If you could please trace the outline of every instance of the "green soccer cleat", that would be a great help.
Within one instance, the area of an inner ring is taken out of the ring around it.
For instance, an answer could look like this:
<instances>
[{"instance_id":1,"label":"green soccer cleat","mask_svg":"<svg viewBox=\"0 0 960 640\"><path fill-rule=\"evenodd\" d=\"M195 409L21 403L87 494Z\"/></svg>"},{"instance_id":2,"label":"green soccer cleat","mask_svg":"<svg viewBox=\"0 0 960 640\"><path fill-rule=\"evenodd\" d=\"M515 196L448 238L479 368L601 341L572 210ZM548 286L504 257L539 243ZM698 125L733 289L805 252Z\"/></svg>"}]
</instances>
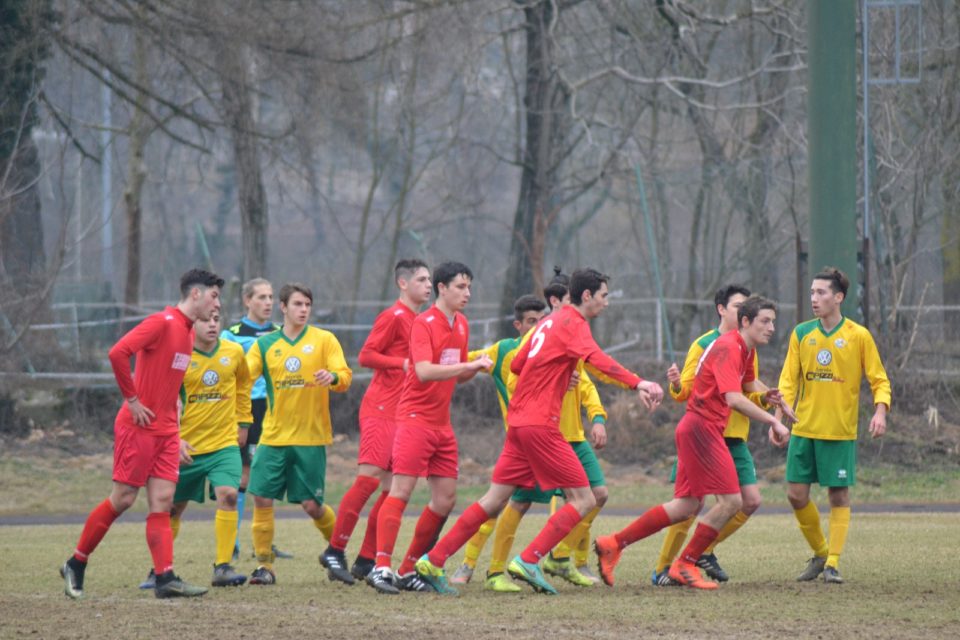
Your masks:
<instances>
[{"instance_id":1,"label":"green soccer cleat","mask_svg":"<svg viewBox=\"0 0 960 640\"><path fill-rule=\"evenodd\" d=\"M517 593L522 592L521 587L512 582L504 573L500 572L488 575L485 582L483 589L499 593Z\"/></svg>"},{"instance_id":2,"label":"green soccer cleat","mask_svg":"<svg viewBox=\"0 0 960 640\"><path fill-rule=\"evenodd\" d=\"M509 564L507 568L508 573L515 578L527 582L535 591L549 595L553 595L557 594L557 590L545 579L538 564L524 562L518 554Z\"/></svg>"},{"instance_id":3,"label":"green soccer cleat","mask_svg":"<svg viewBox=\"0 0 960 640\"><path fill-rule=\"evenodd\" d=\"M475 570L465 563L459 566L450 579L450 583L458 585L464 585L470 582L470 581Z\"/></svg>"},{"instance_id":4,"label":"green soccer cleat","mask_svg":"<svg viewBox=\"0 0 960 640\"><path fill-rule=\"evenodd\" d=\"M823 572L826 561L826 557L814 556L808 562L804 570L796 579L798 581L813 581Z\"/></svg>"},{"instance_id":5,"label":"green soccer cleat","mask_svg":"<svg viewBox=\"0 0 960 640\"><path fill-rule=\"evenodd\" d=\"M83 597L83 583L86 564L78 561L71 557L68 561L64 563L60 569L60 574L64 581L64 594L73 599L79 599Z\"/></svg>"},{"instance_id":6,"label":"green soccer cleat","mask_svg":"<svg viewBox=\"0 0 960 640\"><path fill-rule=\"evenodd\" d=\"M163 574L157 576L154 593L157 598L190 597L196 597L201 596L207 593L208 589L204 587L193 585L183 581L180 577L175 575L172 571L168 571Z\"/></svg>"},{"instance_id":7,"label":"green soccer cleat","mask_svg":"<svg viewBox=\"0 0 960 640\"><path fill-rule=\"evenodd\" d=\"M423 555L415 564L416 571L423 581L430 585L437 593L444 595L458 596L459 592L449 584L444 571L442 567L438 567L431 563L427 555Z\"/></svg>"},{"instance_id":8,"label":"green soccer cleat","mask_svg":"<svg viewBox=\"0 0 960 640\"><path fill-rule=\"evenodd\" d=\"M544 573L561 578L577 586L586 587L594 586L594 582L580 573L580 572L569 559L558 560L549 554L544 558L542 568Z\"/></svg>"},{"instance_id":9,"label":"green soccer cleat","mask_svg":"<svg viewBox=\"0 0 960 640\"><path fill-rule=\"evenodd\" d=\"M601 580L600 577L595 574L588 564L584 564L576 567L577 571L584 577L589 580L594 584L600 584Z\"/></svg>"}]
</instances>

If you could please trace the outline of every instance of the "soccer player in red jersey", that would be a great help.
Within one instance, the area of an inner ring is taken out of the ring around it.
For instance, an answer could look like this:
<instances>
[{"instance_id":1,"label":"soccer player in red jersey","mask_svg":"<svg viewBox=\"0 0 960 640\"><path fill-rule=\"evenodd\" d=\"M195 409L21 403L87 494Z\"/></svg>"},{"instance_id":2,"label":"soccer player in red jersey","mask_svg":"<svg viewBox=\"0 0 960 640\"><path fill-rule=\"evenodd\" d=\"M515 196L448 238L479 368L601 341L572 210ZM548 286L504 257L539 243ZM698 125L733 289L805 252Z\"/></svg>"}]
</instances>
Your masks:
<instances>
[{"instance_id":1,"label":"soccer player in red jersey","mask_svg":"<svg viewBox=\"0 0 960 640\"><path fill-rule=\"evenodd\" d=\"M197 319L207 321L220 307L220 290L225 280L207 271L196 269L184 273L180 281L181 300L176 304L148 317L119 340L108 353L116 380L125 400L116 417L113 474L113 488L109 497L97 506L88 517L74 553L60 569L66 595L74 599L82 597L85 570L89 556L96 548L116 518L134 503L141 487L146 487L149 512L146 521L146 538L153 560L156 577L155 594L158 598L203 595L208 589L183 582L173 571L173 544L170 515L181 459L186 453L179 436L178 402L180 388L191 359L194 341L194 324ZM136 355L135 374L131 375L130 359Z\"/></svg>"},{"instance_id":2,"label":"soccer player in red jersey","mask_svg":"<svg viewBox=\"0 0 960 640\"><path fill-rule=\"evenodd\" d=\"M592 337L588 320L598 316L609 303L606 276L592 268L573 272L570 284L571 303L540 321L530 339L523 345L511 364L511 370L519 376L508 410L508 429L505 443L494 470L490 489L481 499L466 509L450 532L416 563L417 573L439 593L456 595L457 591L448 584L442 565L489 519L499 514L517 487L531 488L535 484L545 491L563 488L568 503L556 512L526 549L511 561L507 569L511 575L530 584L537 591L552 594L557 592L544 577L537 563L578 524L581 518L595 507L596 501L581 462L559 429L562 401L579 360L583 360L588 370L599 372L601 378L638 391L640 399L651 411L662 401L663 390L657 383L645 380L627 370L600 349Z\"/></svg>"},{"instance_id":3,"label":"soccer player in red jersey","mask_svg":"<svg viewBox=\"0 0 960 640\"><path fill-rule=\"evenodd\" d=\"M352 486L344 495L339 506L333 536L327 549L321 557L321 563L327 568L330 579L353 584L354 578L363 579L373 569L376 550L376 524L381 505L388 496L391 480L391 458L396 427L395 414L406 373L409 368L409 342L411 326L422 305L429 300L431 292L430 272L425 262L415 259L404 259L395 265L395 282L400 291L400 296L396 303L379 314L359 354L359 364L374 370L373 378L365 394L359 411L360 441L357 476ZM348 571L344 552L363 507L378 488L383 489L369 514L364 540L352 570Z\"/></svg>"},{"instance_id":4,"label":"soccer player in red jersey","mask_svg":"<svg viewBox=\"0 0 960 640\"><path fill-rule=\"evenodd\" d=\"M670 568L669 577L680 584L702 589L717 589L717 583L703 579L695 563L718 534L720 530L742 505L739 482L734 462L723 436L731 410L735 410L752 419L769 425L777 440L786 443L789 432L780 421L750 401L743 393L765 390L755 378L753 363L755 346L768 343L774 331L776 308L774 303L759 296L752 296L743 302L738 312L739 330L725 333L709 345L700 360L686 412L679 422L675 434L678 460L674 499L649 510L621 531L611 535L598 537L595 542L601 576L607 585L613 586L615 568L625 547L672 524L686 519L699 512L705 495L716 494L717 502L701 519L690 542ZM768 389L764 396L767 405L783 407L783 401L777 389Z\"/></svg>"},{"instance_id":5,"label":"soccer player in red jersey","mask_svg":"<svg viewBox=\"0 0 960 640\"><path fill-rule=\"evenodd\" d=\"M366 577L366 582L381 593L396 594L401 590L423 591L432 589L419 579L413 568L417 558L428 549L455 503L458 468L457 441L450 422L450 401L456 384L471 379L478 371L489 369L493 364L487 354L468 362L468 321L461 312L469 300L473 274L466 265L456 262L445 262L435 268L432 279L437 302L414 320L410 335L409 359L413 366L408 367L396 414L397 427L392 452L393 479L388 497L384 500L378 516L376 566ZM419 477L427 476L432 498L418 519L413 538L396 577L391 570L391 559L404 510Z\"/></svg>"}]
</instances>

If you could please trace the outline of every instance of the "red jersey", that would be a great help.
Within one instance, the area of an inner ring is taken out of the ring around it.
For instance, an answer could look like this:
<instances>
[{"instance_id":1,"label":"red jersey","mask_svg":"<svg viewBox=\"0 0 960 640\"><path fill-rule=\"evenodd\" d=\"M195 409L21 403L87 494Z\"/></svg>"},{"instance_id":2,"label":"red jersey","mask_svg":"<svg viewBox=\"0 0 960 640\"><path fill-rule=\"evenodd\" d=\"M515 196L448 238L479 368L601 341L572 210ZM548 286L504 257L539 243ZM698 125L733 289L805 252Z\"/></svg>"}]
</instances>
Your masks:
<instances>
[{"instance_id":1,"label":"red jersey","mask_svg":"<svg viewBox=\"0 0 960 640\"><path fill-rule=\"evenodd\" d=\"M405 378L403 368L404 361L409 357L410 347L410 330L417 314L399 300L395 304L383 311L378 315L368 336L359 354L358 361L361 366L374 369L373 378L363 398L359 412L360 418L372 416L394 418Z\"/></svg>"},{"instance_id":2,"label":"red jersey","mask_svg":"<svg viewBox=\"0 0 960 640\"><path fill-rule=\"evenodd\" d=\"M717 425L721 431L725 428L731 412L724 395L729 392L742 392L743 384L754 380L754 350L748 348L738 331L729 331L710 344L702 355L696 369L693 391L687 403L687 411L697 414L709 422Z\"/></svg>"},{"instance_id":3,"label":"red jersey","mask_svg":"<svg viewBox=\"0 0 960 640\"><path fill-rule=\"evenodd\" d=\"M460 313L455 314L452 324L441 310L434 304L426 311L417 316L412 325L409 340L410 366L406 375L395 417L398 423L441 429L450 429L450 402L457 382L456 378L439 381L422 382L416 374L414 363L428 361L435 364L455 364L467 361L469 330L466 317Z\"/></svg>"},{"instance_id":4,"label":"red jersey","mask_svg":"<svg viewBox=\"0 0 960 640\"><path fill-rule=\"evenodd\" d=\"M185 373L190 364L194 340L194 322L176 307L167 307L162 311L149 316L120 339L110 350L109 357L117 383L124 398L137 396L142 404L155 414L155 418L145 427L136 427L126 402L121 406L115 422L119 426L142 428L153 435L164 436L178 433L177 399ZM135 373L131 377L130 358L136 354Z\"/></svg>"},{"instance_id":5,"label":"red jersey","mask_svg":"<svg viewBox=\"0 0 960 640\"><path fill-rule=\"evenodd\" d=\"M580 312L571 306L567 306L541 319L530 338L520 349L511 364L511 370L519 376L516 388L510 399L507 420L509 427L532 426L559 428L561 405L577 361L581 359L598 371L629 388L635 388L643 381L640 377L626 369L600 349L594 340L588 322Z\"/></svg>"}]
</instances>

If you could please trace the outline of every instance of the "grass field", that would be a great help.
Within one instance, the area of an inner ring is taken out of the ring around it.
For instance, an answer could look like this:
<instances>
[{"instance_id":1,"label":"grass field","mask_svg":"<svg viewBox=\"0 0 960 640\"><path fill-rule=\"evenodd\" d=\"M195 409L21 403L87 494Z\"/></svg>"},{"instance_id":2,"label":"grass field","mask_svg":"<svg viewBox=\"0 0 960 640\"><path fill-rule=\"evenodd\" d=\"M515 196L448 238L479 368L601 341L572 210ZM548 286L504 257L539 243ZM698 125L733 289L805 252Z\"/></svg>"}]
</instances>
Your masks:
<instances>
[{"instance_id":1,"label":"grass field","mask_svg":"<svg viewBox=\"0 0 960 640\"><path fill-rule=\"evenodd\" d=\"M809 554L791 516L759 515L717 551L732 580L715 593L650 586L649 577L660 543L659 535L628 548L617 574L617 586L584 589L558 583L559 596L496 595L483 591L480 580L469 585L458 599L418 594L382 597L363 584L350 587L328 582L316 559L324 544L307 519L278 521L277 540L298 558L277 563L278 586L219 589L193 601L161 601L135 587L150 566L142 523L117 523L93 557L87 575L85 600L77 602L65 598L57 571L79 534L80 526L0 526L0 552L5 560L0 585L0 637L61 638L362 638L549 638L708 637L939 638L960 637L959 514L855 514L841 568L847 584L797 583L792 579L802 568ZM212 522L186 521L176 545L178 572L186 579L202 583L209 580L212 548ZM517 541L528 541L545 519L533 514L523 522ZM600 517L594 531L605 534L627 523L627 517ZM397 549L404 549L414 521L406 519ZM238 568L249 573L254 562L245 556ZM462 556L456 556L447 565L451 571ZM489 544L479 566L485 568Z\"/></svg>"}]
</instances>

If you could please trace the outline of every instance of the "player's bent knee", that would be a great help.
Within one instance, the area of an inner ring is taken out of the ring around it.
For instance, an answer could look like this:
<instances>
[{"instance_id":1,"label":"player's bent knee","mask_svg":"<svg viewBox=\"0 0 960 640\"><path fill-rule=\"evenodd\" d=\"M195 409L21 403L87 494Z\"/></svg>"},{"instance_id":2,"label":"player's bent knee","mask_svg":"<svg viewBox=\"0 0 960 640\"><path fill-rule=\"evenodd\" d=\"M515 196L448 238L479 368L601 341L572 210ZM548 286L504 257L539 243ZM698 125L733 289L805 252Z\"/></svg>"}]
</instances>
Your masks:
<instances>
[{"instance_id":1,"label":"player's bent knee","mask_svg":"<svg viewBox=\"0 0 960 640\"><path fill-rule=\"evenodd\" d=\"M593 487L593 495L595 499L596 503L596 508L601 508L605 505L608 500L609 496L609 492L606 486Z\"/></svg>"}]
</instances>

